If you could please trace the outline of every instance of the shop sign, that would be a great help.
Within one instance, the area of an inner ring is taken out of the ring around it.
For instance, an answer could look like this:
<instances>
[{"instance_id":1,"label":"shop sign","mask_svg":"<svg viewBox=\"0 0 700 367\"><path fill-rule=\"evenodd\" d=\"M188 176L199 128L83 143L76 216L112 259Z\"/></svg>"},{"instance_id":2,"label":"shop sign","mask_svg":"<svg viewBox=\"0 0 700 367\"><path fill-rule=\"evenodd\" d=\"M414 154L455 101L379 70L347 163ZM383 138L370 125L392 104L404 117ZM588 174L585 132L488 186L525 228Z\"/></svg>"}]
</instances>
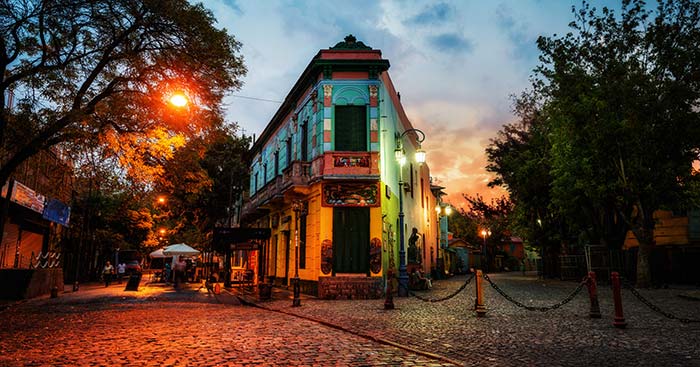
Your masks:
<instances>
[{"instance_id":1,"label":"shop sign","mask_svg":"<svg viewBox=\"0 0 700 367\"><path fill-rule=\"evenodd\" d=\"M340 183L324 184L323 189L323 206L346 207L376 207L380 206L379 195L379 183L375 182L371 183Z\"/></svg>"},{"instance_id":2,"label":"shop sign","mask_svg":"<svg viewBox=\"0 0 700 367\"><path fill-rule=\"evenodd\" d=\"M12 192L10 199L11 201L35 211L39 213L43 213L45 201L45 197L17 181L15 181L13 185Z\"/></svg>"}]
</instances>

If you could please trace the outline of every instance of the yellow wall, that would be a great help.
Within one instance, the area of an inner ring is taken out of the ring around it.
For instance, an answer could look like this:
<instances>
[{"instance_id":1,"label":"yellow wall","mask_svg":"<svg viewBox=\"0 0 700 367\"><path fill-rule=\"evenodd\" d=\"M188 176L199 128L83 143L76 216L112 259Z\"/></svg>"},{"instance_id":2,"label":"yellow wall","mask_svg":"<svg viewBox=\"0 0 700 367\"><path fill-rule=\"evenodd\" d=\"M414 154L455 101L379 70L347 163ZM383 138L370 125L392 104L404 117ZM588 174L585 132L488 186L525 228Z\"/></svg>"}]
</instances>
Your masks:
<instances>
[{"instance_id":1,"label":"yellow wall","mask_svg":"<svg viewBox=\"0 0 700 367\"><path fill-rule=\"evenodd\" d=\"M688 228L689 222L687 216L673 216L671 211L660 210L653 213L656 223L654 233L654 238L657 245L684 245L689 243L689 235ZM624 243L624 248L633 248L639 245L637 240L632 231L628 231Z\"/></svg>"}]
</instances>

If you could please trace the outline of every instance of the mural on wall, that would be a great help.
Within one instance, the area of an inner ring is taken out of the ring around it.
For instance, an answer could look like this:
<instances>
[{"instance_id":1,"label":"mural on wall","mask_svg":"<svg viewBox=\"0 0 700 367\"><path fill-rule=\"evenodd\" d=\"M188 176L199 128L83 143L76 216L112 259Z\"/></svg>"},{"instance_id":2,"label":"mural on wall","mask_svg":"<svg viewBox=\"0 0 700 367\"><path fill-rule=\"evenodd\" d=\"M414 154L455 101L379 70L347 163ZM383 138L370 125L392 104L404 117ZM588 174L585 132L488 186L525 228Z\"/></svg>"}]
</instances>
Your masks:
<instances>
[{"instance_id":1,"label":"mural on wall","mask_svg":"<svg viewBox=\"0 0 700 367\"><path fill-rule=\"evenodd\" d=\"M322 273L326 275L331 273L332 269L332 263L333 259L332 255L333 251L332 241L327 239L322 241L321 258L321 269Z\"/></svg>"},{"instance_id":2,"label":"mural on wall","mask_svg":"<svg viewBox=\"0 0 700 367\"><path fill-rule=\"evenodd\" d=\"M370 269L372 273L376 274L380 272L382 267L382 248L381 243L382 243L381 239L374 237L370 242Z\"/></svg>"},{"instance_id":3,"label":"mural on wall","mask_svg":"<svg viewBox=\"0 0 700 367\"><path fill-rule=\"evenodd\" d=\"M323 184L323 206L330 206L363 207L367 206L376 207L380 205L379 198L379 183L339 183L335 184Z\"/></svg>"},{"instance_id":4,"label":"mural on wall","mask_svg":"<svg viewBox=\"0 0 700 367\"><path fill-rule=\"evenodd\" d=\"M370 156L334 156L334 167L370 167Z\"/></svg>"}]
</instances>

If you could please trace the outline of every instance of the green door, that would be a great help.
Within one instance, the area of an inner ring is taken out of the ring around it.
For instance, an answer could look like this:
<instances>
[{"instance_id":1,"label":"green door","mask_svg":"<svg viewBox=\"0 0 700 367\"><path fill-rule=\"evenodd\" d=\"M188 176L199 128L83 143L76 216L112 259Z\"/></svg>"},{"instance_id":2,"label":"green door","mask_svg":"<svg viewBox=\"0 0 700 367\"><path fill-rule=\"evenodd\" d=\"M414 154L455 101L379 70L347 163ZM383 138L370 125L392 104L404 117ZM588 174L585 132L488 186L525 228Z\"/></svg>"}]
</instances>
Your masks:
<instances>
[{"instance_id":1,"label":"green door","mask_svg":"<svg viewBox=\"0 0 700 367\"><path fill-rule=\"evenodd\" d=\"M369 274L369 208L359 208L349 207L347 208L334 208L333 215L333 273L360 273Z\"/></svg>"}]
</instances>

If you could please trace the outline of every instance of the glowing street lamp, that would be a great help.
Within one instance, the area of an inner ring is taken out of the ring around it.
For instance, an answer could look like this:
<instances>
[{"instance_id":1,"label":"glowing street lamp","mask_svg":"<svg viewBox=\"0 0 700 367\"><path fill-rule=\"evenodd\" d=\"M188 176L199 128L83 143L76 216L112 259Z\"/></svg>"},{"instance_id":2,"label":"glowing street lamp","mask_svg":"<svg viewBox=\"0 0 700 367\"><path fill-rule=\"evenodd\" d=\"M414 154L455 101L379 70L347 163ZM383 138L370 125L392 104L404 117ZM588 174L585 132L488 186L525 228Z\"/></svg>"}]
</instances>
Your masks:
<instances>
[{"instance_id":1,"label":"glowing street lamp","mask_svg":"<svg viewBox=\"0 0 700 367\"><path fill-rule=\"evenodd\" d=\"M187 97L182 93L181 92L177 92L170 96L169 101L173 106L178 107L183 107L187 105L188 101Z\"/></svg>"},{"instance_id":2,"label":"glowing street lamp","mask_svg":"<svg viewBox=\"0 0 700 367\"><path fill-rule=\"evenodd\" d=\"M492 232L491 233L490 229L482 229L481 234L483 238L482 256L483 256L487 253L485 253L486 249L486 241L487 237L491 236Z\"/></svg>"}]
</instances>

